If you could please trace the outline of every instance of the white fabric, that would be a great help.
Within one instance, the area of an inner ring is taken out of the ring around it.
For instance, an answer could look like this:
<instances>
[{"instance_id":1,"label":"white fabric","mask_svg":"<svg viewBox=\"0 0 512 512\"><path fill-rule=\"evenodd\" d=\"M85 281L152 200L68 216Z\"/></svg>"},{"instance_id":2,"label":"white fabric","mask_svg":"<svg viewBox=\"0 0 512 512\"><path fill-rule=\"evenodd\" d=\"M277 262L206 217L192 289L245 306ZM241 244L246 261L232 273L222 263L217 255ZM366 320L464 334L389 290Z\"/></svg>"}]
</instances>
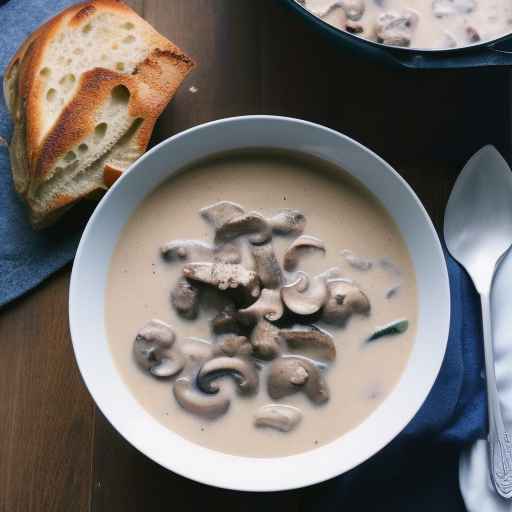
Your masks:
<instances>
[{"instance_id":1,"label":"white fabric","mask_svg":"<svg viewBox=\"0 0 512 512\"><path fill-rule=\"evenodd\" d=\"M512 432L512 252L509 252L499 268L494 284L492 298L493 326L494 342L496 361L496 375L502 411L506 427ZM468 512L512 512L512 500L506 501L497 495L490 480L487 456L487 443L483 439L476 442L473 446L462 453L459 463L459 479L461 490Z\"/></svg>"}]
</instances>

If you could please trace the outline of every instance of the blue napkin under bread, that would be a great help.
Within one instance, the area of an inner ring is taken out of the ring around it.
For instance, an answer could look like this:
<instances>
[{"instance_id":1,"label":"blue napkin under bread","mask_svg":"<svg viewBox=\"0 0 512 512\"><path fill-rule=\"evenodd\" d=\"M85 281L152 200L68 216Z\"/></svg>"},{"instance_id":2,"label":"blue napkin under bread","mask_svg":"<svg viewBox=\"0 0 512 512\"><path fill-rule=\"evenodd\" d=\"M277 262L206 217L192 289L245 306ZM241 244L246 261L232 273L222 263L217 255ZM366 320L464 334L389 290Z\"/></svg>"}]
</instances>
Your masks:
<instances>
[{"instance_id":1,"label":"blue napkin under bread","mask_svg":"<svg viewBox=\"0 0 512 512\"><path fill-rule=\"evenodd\" d=\"M447 255L451 289L452 313L448 348L441 371L427 400L413 420L386 451L400 450L410 442L424 441L447 442L460 444L473 441L485 435L486 415L486 405L482 372L482 350L479 303L473 286L464 270ZM50 275L73 259L86 217L82 207L54 227L35 233L28 222L24 207L15 193L12 181L7 146L0 144L0 306L4 305L34 288ZM20 44L40 23L73 2L66 0L11 0L0 7L0 73L4 72L6 66ZM0 101L0 137L10 140L12 128L3 97Z\"/></svg>"},{"instance_id":2,"label":"blue napkin under bread","mask_svg":"<svg viewBox=\"0 0 512 512\"><path fill-rule=\"evenodd\" d=\"M0 307L13 300L35 287L51 274L72 260L81 234L79 215L73 215L75 222L67 221L60 225L45 231L34 232L28 222L24 207L14 191L9 162L8 148L0 140ZM0 7L0 79L3 83L5 68L25 38L44 21L74 2L70 0L11 0ZM4 140L9 141L12 133L12 126L3 95L0 93L0 135Z\"/></svg>"}]
</instances>

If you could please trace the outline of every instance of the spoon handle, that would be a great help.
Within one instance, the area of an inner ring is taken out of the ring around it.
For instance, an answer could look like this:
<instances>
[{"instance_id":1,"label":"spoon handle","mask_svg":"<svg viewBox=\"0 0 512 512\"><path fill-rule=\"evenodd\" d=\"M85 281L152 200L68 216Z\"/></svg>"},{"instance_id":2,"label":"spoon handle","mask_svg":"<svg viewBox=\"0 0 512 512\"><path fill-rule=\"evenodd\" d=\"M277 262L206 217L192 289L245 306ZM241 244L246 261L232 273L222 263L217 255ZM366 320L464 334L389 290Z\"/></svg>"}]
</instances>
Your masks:
<instances>
[{"instance_id":1,"label":"spoon handle","mask_svg":"<svg viewBox=\"0 0 512 512\"><path fill-rule=\"evenodd\" d=\"M488 445L491 479L498 494L502 497L508 499L512 498L512 437L505 429L498 395L495 372L493 339L492 335L490 291L481 295L484 349L488 405L489 425Z\"/></svg>"}]
</instances>

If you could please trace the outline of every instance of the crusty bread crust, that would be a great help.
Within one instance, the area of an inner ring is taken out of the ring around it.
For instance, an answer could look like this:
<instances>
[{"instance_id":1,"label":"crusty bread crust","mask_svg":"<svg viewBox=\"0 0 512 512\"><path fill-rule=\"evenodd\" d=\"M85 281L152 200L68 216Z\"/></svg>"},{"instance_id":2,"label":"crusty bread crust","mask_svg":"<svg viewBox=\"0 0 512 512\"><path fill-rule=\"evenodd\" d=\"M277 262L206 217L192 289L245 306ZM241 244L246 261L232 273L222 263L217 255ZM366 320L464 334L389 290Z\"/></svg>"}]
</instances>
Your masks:
<instances>
[{"instance_id":1,"label":"crusty bread crust","mask_svg":"<svg viewBox=\"0 0 512 512\"><path fill-rule=\"evenodd\" d=\"M121 0L92 0L69 7L40 27L25 40L6 69L4 83L4 95L15 124L10 150L12 168L16 189L28 204L35 227L42 227L50 223L66 209L81 199L110 186L129 164L144 152L157 119L193 66L193 61L172 43L158 33ZM48 125L48 117L45 113L43 99L47 92L43 76L50 45L66 31L81 30L98 15L107 12L118 16L134 25L142 37L147 56L137 64L131 73L96 66L82 73L70 99L62 107L54 121ZM101 178L85 181L79 191L68 189L62 184L66 178L61 162L65 155L72 154L81 143L94 132L99 115L111 99L114 89L121 85L128 93L126 111L123 115L125 132L138 120L137 128L130 134L129 147L131 157L120 161L113 152L124 132L115 133L104 145L104 152L77 174L100 172ZM113 162L108 163L111 151Z\"/></svg>"}]
</instances>

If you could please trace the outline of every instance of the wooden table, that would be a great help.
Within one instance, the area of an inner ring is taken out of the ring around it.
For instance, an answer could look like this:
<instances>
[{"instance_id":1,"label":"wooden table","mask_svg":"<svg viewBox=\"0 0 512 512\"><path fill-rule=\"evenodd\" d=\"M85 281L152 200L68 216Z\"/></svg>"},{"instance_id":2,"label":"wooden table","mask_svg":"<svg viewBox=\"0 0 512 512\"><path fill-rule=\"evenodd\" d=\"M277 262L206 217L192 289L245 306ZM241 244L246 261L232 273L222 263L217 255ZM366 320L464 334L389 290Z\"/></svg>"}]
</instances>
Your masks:
<instances>
[{"instance_id":1,"label":"wooden table","mask_svg":"<svg viewBox=\"0 0 512 512\"><path fill-rule=\"evenodd\" d=\"M472 153L486 143L494 143L506 157L510 157L509 76L502 70L427 73L385 70L354 59L336 49L274 0L131 0L131 4L154 26L193 56L199 64L158 123L153 142L205 121L236 115L264 113L300 117L332 127L362 142L396 166L417 192L436 223L440 223L447 195L459 168ZM0 311L0 512L91 511L95 512L176 510L182 512L207 509L268 511L315 510L315 499L326 490L324 486L288 493L257 495L223 491L199 485L162 469L134 449L116 433L94 405L81 380L72 354L67 315L67 304L70 267L65 268L33 292ZM422 446L418 452L422 464L414 466L413 457L402 458L395 468L383 467L380 480L372 482L372 493L364 479L353 481L345 492L345 510L451 510L464 510L456 485L456 448ZM407 491L400 485L414 473Z\"/></svg>"}]
</instances>

